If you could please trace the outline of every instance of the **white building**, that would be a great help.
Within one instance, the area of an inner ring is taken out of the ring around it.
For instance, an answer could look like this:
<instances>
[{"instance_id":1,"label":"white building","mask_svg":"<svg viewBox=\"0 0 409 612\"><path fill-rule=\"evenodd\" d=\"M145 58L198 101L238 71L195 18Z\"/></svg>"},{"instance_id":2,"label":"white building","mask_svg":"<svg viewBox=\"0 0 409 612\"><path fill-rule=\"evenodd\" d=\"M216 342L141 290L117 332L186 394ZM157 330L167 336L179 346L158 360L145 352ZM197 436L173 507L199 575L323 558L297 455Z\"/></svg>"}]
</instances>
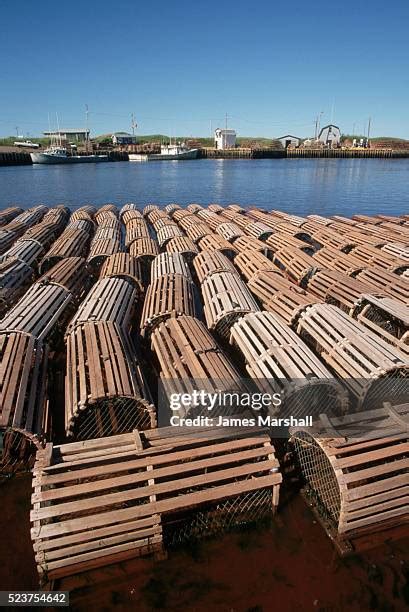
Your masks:
<instances>
[{"instance_id":1,"label":"white building","mask_svg":"<svg viewBox=\"0 0 409 612\"><path fill-rule=\"evenodd\" d=\"M279 138L278 139L281 143L284 148L288 148L289 146L293 147L297 147L300 145L301 139L297 137L290 135L286 135Z\"/></svg>"},{"instance_id":2,"label":"white building","mask_svg":"<svg viewBox=\"0 0 409 612\"><path fill-rule=\"evenodd\" d=\"M321 129L319 135L318 140L325 145L332 147L335 147L339 145L341 141L341 135L340 128L337 126L331 124L326 126Z\"/></svg>"},{"instance_id":3,"label":"white building","mask_svg":"<svg viewBox=\"0 0 409 612\"><path fill-rule=\"evenodd\" d=\"M235 148L236 144L236 134L235 130L229 129L223 129L217 128L215 131L215 149L226 149Z\"/></svg>"}]
</instances>

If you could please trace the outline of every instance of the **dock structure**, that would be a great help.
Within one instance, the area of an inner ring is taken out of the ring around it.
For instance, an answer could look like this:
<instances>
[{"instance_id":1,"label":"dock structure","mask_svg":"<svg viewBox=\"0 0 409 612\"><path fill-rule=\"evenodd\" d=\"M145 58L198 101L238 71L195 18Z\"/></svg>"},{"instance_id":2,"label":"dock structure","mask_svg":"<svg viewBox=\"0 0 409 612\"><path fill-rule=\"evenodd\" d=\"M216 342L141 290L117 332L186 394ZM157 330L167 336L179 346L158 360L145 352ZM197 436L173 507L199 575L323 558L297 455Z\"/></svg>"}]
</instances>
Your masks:
<instances>
[{"instance_id":1,"label":"dock structure","mask_svg":"<svg viewBox=\"0 0 409 612\"><path fill-rule=\"evenodd\" d=\"M43 581L143 554L160 553L179 542L205 535L201 525L205 516L209 534L276 512L281 478L272 442L274 427L264 430L217 427L169 429L158 414L161 392L192 394L196 386L213 394L223 391L237 394L267 388L284 394L286 400L277 417L310 408L332 434L330 448L313 431L295 447L303 462L311 445L322 464L336 456L331 484L340 510L331 527L338 535L360 531L366 516L365 534L384 530L386 523L381 512L389 490L387 515L407 522L401 474L391 473L396 460L406 470L408 411L400 407L409 404L409 217L355 215L353 219L315 215L306 217L238 205L200 204L138 205L129 201L121 209L111 203L98 208L88 203L72 213L62 205L49 209L41 205L23 212L15 206L0 212L0 430L3 437L1 475L33 468L35 457L32 533L37 563ZM375 441L343 442L343 427L378 411L388 426L380 448ZM373 490L362 481L365 504L359 505L349 467L359 465L365 475L375 466ZM329 474L304 468L304 480L319 498ZM187 418L202 417L209 412L201 404L181 415ZM235 408L241 417L255 416L248 406ZM98 507L101 493L108 504L106 513ZM332 501L320 500L330 515ZM223 416L223 405L217 404L214 415ZM344 486L351 475L351 489Z\"/></svg>"}]
</instances>

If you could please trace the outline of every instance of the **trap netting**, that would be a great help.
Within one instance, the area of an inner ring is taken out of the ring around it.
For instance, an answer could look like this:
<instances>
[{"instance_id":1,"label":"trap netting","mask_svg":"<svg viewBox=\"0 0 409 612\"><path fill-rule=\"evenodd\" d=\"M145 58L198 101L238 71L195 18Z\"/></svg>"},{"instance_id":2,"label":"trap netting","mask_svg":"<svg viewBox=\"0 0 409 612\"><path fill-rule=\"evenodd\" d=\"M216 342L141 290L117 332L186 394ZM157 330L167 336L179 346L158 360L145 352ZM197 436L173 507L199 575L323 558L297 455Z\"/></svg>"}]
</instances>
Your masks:
<instances>
[{"instance_id":1,"label":"trap netting","mask_svg":"<svg viewBox=\"0 0 409 612\"><path fill-rule=\"evenodd\" d=\"M292 438L299 466L303 479L306 484L306 493L316 505L319 512L322 517L333 521L338 525L340 510L340 492L334 469L324 451L313 437L307 433L299 430Z\"/></svg>"},{"instance_id":2,"label":"trap netting","mask_svg":"<svg viewBox=\"0 0 409 612\"><path fill-rule=\"evenodd\" d=\"M19 472L29 472L32 468L34 464L37 449L37 445L30 439L18 431L10 429L0 433L0 481L10 477Z\"/></svg>"},{"instance_id":3,"label":"trap netting","mask_svg":"<svg viewBox=\"0 0 409 612\"><path fill-rule=\"evenodd\" d=\"M255 523L272 517L274 509L273 504L273 494L271 489L263 488L227 499L209 504L199 510L192 508L182 513L163 517L163 532L165 547L177 546L184 543L197 540L229 531L239 527Z\"/></svg>"}]
</instances>

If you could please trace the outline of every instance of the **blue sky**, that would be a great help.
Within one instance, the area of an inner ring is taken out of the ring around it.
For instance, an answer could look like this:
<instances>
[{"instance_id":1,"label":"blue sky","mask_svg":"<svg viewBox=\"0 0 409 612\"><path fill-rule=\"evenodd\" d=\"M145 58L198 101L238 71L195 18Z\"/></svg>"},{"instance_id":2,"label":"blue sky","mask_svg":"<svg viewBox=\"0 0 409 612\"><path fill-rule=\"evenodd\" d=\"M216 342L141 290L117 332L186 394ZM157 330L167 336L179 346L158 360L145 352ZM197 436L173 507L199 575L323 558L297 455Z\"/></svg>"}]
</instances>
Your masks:
<instances>
[{"instance_id":1,"label":"blue sky","mask_svg":"<svg viewBox=\"0 0 409 612\"><path fill-rule=\"evenodd\" d=\"M408 43L409 1L349 0L338 1L226 0L147 2L143 0L72 0L63 3L46 0L0 0L0 135L16 134L16 125L23 134L38 135L48 127L48 113L55 124L55 112L59 114L61 127L84 126L85 104L89 106L91 127L94 134L130 129L130 115L134 111L140 134L155 133L209 136L211 128L224 123L225 112L229 114L229 127L235 127L239 135L279 136L289 133L302 136L313 135L315 117L322 111L322 125L333 120L344 133L362 132L371 115L374 135L393 135L409 138L408 96L409 92L409 48Z\"/></svg>"}]
</instances>

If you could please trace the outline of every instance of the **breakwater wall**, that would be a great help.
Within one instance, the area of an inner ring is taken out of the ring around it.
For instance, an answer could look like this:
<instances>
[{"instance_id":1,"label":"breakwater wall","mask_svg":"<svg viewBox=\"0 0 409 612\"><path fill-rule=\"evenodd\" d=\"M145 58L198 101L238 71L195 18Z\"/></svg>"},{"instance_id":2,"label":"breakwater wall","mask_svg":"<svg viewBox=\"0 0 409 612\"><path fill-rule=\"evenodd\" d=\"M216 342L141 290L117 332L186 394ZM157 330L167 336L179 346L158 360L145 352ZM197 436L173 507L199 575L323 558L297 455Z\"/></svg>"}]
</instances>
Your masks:
<instances>
[{"instance_id":1,"label":"breakwater wall","mask_svg":"<svg viewBox=\"0 0 409 612\"><path fill-rule=\"evenodd\" d=\"M287 149L286 153L286 157L291 158L409 158L409 150L377 149L316 149L300 148L298 149Z\"/></svg>"}]
</instances>

